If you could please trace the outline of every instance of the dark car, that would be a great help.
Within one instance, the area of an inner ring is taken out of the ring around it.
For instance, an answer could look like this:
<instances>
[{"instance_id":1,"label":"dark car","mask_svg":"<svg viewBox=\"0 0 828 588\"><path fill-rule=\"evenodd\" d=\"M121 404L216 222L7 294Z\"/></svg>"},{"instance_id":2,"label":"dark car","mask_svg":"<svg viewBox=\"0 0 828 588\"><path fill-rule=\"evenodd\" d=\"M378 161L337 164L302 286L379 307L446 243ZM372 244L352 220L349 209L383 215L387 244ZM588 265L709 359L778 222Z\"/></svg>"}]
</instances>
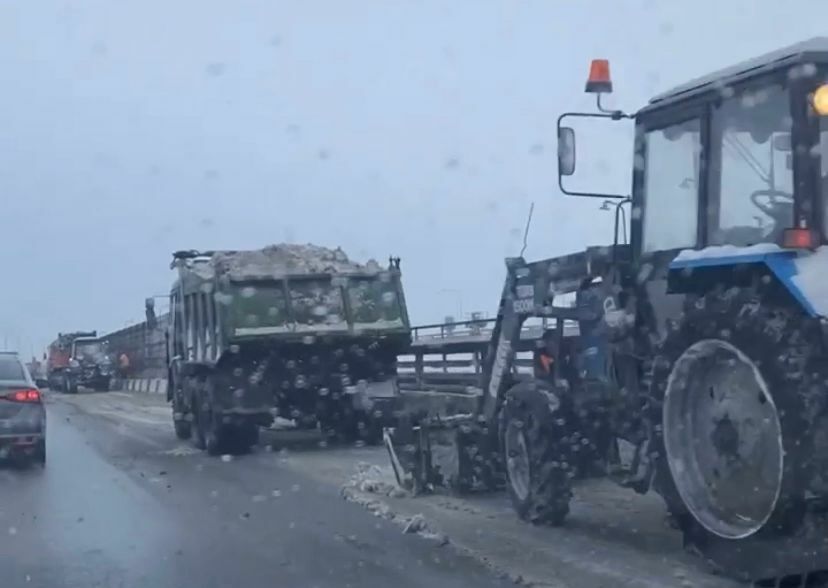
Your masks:
<instances>
[{"instance_id":1,"label":"dark car","mask_svg":"<svg viewBox=\"0 0 828 588\"><path fill-rule=\"evenodd\" d=\"M45 437L46 433L46 415L41 395L26 367L16 353L0 352L0 458L25 459L45 465L46 457Z\"/></svg>"}]
</instances>

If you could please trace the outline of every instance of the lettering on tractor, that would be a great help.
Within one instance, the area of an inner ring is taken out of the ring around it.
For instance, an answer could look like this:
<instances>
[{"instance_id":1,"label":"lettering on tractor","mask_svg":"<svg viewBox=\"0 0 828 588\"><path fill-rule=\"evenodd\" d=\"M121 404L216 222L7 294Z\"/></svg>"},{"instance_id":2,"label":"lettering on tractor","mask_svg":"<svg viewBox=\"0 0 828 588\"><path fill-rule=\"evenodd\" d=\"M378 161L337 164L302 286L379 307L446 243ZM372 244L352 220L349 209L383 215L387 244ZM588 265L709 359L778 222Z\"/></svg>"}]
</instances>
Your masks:
<instances>
[{"instance_id":1,"label":"lettering on tractor","mask_svg":"<svg viewBox=\"0 0 828 588\"><path fill-rule=\"evenodd\" d=\"M352 261L341 251L310 245L277 245L254 251L174 252L172 266L179 274L170 294L170 324L167 336L168 398L172 403L175 432L180 439L194 437L196 445L212 454L246 450L257 442L260 427L270 426L277 417L300 429L321 428L329 437L351 441L378 442L397 402L396 356L410 341L409 321L402 289L399 258L391 258L386 268L373 261L363 265Z\"/></svg>"},{"instance_id":2,"label":"lettering on tractor","mask_svg":"<svg viewBox=\"0 0 828 588\"><path fill-rule=\"evenodd\" d=\"M585 477L604 476L638 493L658 492L689 547L730 576L758 580L828 569L828 441L828 355L826 321L828 314L828 199L828 39L814 39L700 78L658 96L632 115L605 107L601 97L612 89L607 60L593 62L586 91L598 94L596 112L567 112L558 119L558 166L560 190L567 195L614 201L616 230L610 244L561 257L529 262L520 257L507 259L505 284L489 341L471 346L454 335L414 347L415 365L428 355L443 354L446 372L460 363L456 354L473 352L483 368L453 380L473 401L466 410L403 411L404 418L384 436L399 481L420 492L445 483L460 491L505 487L520 518L535 523L564 524L574 486ZM586 117L634 125L632 185L630 195L569 190L576 167L576 131L571 125ZM431 381L418 371L403 396L428 389ZM620 239L620 219L629 216L630 240ZM530 283L536 296L532 304L527 303Z\"/></svg>"}]
</instances>

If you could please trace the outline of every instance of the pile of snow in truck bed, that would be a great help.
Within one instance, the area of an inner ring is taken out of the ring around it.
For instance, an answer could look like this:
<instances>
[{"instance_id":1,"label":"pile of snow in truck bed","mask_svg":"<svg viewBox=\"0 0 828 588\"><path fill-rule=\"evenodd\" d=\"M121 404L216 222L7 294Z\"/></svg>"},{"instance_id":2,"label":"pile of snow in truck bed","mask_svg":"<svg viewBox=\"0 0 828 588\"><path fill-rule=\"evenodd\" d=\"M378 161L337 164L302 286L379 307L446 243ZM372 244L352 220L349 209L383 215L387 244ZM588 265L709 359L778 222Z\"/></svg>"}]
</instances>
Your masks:
<instances>
[{"instance_id":1,"label":"pile of snow in truck bed","mask_svg":"<svg viewBox=\"0 0 828 588\"><path fill-rule=\"evenodd\" d=\"M279 244L267 246L261 250L216 252L212 258L212 265L219 274L227 274L230 278L238 280L277 277L299 274L329 274L374 273L381 271L379 264L373 259L364 264L351 261L341 248L332 249L312 244Z\"/></svg>"}]
</instances>

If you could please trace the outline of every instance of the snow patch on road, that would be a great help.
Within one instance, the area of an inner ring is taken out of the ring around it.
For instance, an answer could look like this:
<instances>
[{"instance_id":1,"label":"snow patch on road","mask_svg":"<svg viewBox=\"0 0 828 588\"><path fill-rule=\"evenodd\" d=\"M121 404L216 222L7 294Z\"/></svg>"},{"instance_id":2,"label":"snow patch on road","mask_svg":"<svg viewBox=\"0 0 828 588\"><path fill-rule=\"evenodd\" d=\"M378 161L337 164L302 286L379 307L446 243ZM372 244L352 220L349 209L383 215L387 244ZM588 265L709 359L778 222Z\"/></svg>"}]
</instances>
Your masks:
<instances>
[{"instance_id":1,"label":"snow patch on road","mask_svg":"<svg viewBox=\"0 0 828 588\"><path fill-rule=\"evenodd\" d=\"M179 457L184 457L199 454L201 453L201 451L191 446L181 445L170 449L158 452L160 453L158 454Z\"/></svg>"},{"instance_id":2,"label":"snow patch on road","mask_svg":"<svg viewBox=\"0 0 828 588\"><path fill-rule=\"evenodd\" d=\"M410 493L396 485L392 468L361 462L357 466L357 471L342 488L342 495L347 500L363 506L376 516L394 522L402 527L402 532L406 534L416 534L423 538L437 543L442 546L449 543L448 536L431 528L422 514L416 514L409 516L394 511L388 503L382 500L378 496L396 499L410 497Z\"/></svg>"},{"instance_id":3,"label":"snow patch on road","mask_svg":"<svg viewBox=\"0 0 828 588\"><path fill-rule=\"evenodd\" d=\"M392 469L388 466L384 467L378 465L365 462L361 462L357 464L357 471L351 478L347 484L361 492L376 494L398 498L408 496L408 493L397 485L395 479Z\"/></svg>"}]
</instances>

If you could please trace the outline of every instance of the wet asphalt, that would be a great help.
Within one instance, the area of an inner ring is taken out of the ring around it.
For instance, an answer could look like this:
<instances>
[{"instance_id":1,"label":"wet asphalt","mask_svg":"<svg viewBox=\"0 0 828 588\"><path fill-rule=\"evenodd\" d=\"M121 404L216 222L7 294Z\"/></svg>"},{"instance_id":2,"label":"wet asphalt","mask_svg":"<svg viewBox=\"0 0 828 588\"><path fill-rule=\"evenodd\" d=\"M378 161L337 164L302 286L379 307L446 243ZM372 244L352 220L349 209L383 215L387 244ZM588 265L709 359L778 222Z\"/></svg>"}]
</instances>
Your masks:
<instances>
[{"instance_id":1,"label":"wet asphalt","mask_svg":"<svg viewBox=\"0 0 828 588\"><path fill-rule=\"evenodd\" d=\"M3 588L32 587L56 588L127 587L167 588L256 587L352 587L357 588L470 587L481 588L513 585L451 548L400 531L400 527L342 499L339 487L313 480L280 464L277 454L260 452L226 461L197 453L181 455L170 449L182 446L163 429L133 428L83 411L54 397L48 400L47 466L22 468L0 463L0 584Z\"/></svg>"}]
</instances>

